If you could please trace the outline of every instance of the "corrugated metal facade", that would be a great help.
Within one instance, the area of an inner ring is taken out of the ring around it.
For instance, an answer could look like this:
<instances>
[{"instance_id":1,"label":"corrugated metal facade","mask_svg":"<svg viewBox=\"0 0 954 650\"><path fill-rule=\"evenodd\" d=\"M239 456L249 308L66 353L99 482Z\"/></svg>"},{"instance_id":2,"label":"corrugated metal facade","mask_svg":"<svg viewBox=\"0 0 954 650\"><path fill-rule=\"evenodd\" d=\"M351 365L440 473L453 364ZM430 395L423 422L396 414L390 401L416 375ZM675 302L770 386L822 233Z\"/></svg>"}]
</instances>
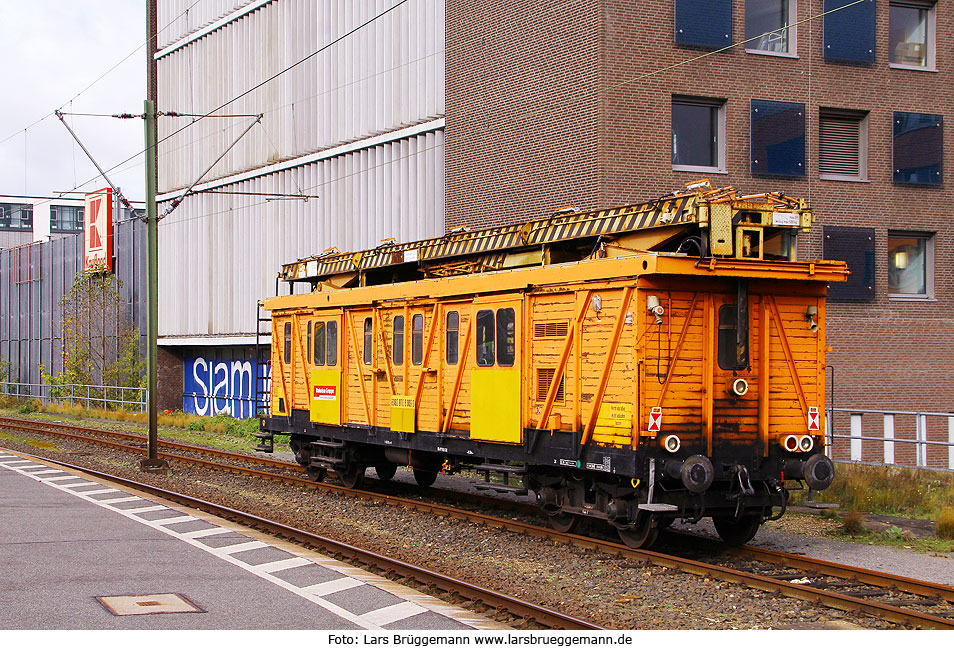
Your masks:
<instances>
[{"instance_id":1,"label":"corrugated metal facade","mask_svg":"<svg viewBox=\"0 0 954 650\"><path fill-rule=\"evenodd\" d=\"M443 232L443 130L437 130L218 188L216 192L289 193L317 194L320 198L308 200L268 200L259 196L204 193L191 197L160 223L159 229L160 285L159 335L164 339L194 336L252 335L255 327L255 306L258 299L275 294L275 278L282 264L336 246L342 250L355 250L373 246L386 236L405 241L434 236Z\"/></svg>"},{"instance_id":2,"label":"corrugated metal facade","mask_svg":"<svg viewBox=\"0 0 954 650\"><path fill-rule=\"evenodd\" d=\"M205 178L220 178L443 116L444 110L443 40L444 2L436 0L412 0L350 35L344 35L392 5L393 1L354 1L274 0L176 49L159 53L158 65L160 110L191 114L206 114L311 54L311 58L227 106L219 114L238 115L264 113L264 118ZM251 118L206 118L159 144L159 180L161 193L190 185L233 141L248 124ZM160 118L159 133L161 140L189 122L181 118Z\"/></svg>"},{"instance_id":3,"label":"corrugated metal facade","mask_svg":"<svg viewBox=\"0 0 954 650\"><path fill-rule=\"evenodd\" d=\"M83 236L79 234L60 238L51 241L0 251L0 360L10 363L13 374L9 381L24 383L40 383L39 364L43 365L54 374L62 371L62 314L61 299L68 294L76 276L83 268L84 251ZM116 223L113 228L115 271L122 284L120 291L126 309L139 329L143 348L145 344L145 230L143 222L135 220Z\"/></svg>"},{"instance_id":4,"label":"corrugated metal facade","mask_svg":"<svg viewBox=\"0 0 954 650\"><path fill-rule=\"evenodd\" d=\"M435 236L444 232L444 100L443 39L444 3L440 0L412 0L336 43L328 45L391 6L394 1L280 0L265 3L219 0L199 16L190 11L188 27L170 29L163 42L177 44L158 53L159 110L201 114L214 109L312 53L323 51L221 111L227 114L265 114L263 119L196 188L215 190L187 197L159 226L159 333L161 345L199 345L204 338L239 337L244 344L254 335L257 300L275 293L275 278L282 264L336 246L343 250L371 247L387 236L403 240ZM159 145L160 215L172 199L217 158L249 123L248 118L202 120ZM189 0L160 0L160 25L184 11ZM273 200L228 192L298 194L317 194L320 198L307 200ZM184 119L160 118L160 139L187 123Z\"/></svg>"}]
</instances>

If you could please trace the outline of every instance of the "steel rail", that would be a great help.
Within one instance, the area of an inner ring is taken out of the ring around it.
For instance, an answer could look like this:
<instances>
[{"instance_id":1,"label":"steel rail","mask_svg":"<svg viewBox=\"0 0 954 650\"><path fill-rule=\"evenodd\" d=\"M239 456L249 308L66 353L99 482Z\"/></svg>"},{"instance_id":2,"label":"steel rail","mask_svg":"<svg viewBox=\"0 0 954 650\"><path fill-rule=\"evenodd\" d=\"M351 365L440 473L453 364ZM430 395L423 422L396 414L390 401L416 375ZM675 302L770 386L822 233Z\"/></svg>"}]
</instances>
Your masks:
<instances>
[{"instance_id":1,"label":"steel rail","mask_svg":"<svg viewBox=\"0 0 954 650\"><path fill-rule=\"evenodd\" d=\"M324 553L341 557L376 569L385 575L412 579L428 586L517 617L552 629L603 630L602 626L540 606L436 572L342 542L252 514L176 492L98 471L18 451L24 456L80 472L160 497L176 503L250 526L314 548Z\"/></svg>"},{"instance_id":2,"label":"steel rail","mask_svg":"<svg viewBox=\"0 0 954 650\"><path fill-rule=\"evenodd\" d=\"M318 490L349 495L370 501L407 508L569 544L578 547L641 560L705 577L714 578L851 612L864 612L895 623L941 629L954 629L954 620L864 599L748 572L644 549L633 549L622 544L585 536L559 532L549 528L448 506L374 492L315 482L310 479L272 473L267 471L222 464L209 460L160 452L160 456L167 459L199 465L213 470L233 472ZM830 569L835 577L853 578L869 584L894 588L919 595L954 600L954 589L943 585L817 560L747 546L737 551L774 564L798 563L798 568L809 569L825 573ZM69 437L78 437L140 453L142 448L122 445L98 439L63 433ZM256 457L226 452L254 462ZM215 455L216 451L198 447L204 453ZM18 423L17 428L36 431Z\"/></svg>"}]
</instances>

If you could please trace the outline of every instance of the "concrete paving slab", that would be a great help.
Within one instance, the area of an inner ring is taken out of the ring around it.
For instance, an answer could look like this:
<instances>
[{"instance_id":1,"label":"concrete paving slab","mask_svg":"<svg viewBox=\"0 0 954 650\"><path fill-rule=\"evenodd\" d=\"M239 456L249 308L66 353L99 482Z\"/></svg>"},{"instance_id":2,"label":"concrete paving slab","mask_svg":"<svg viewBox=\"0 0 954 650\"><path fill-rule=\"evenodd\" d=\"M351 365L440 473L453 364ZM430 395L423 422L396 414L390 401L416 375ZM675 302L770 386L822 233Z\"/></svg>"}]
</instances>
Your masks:
<instances>
[{"instance_id":1,"label":"concrete paving slab","mask_svg":"<svg viewBox=\"0 0 954 650\"><path fill-rule=\"evenodd\" d=\"M5 629L371 629L503 629L502 625L387 580L286 542L199 512L155 499L77 472L65 477L22 466L41 462L0 452L0 579L0 605ZM132 613L119 616L97 599L117 596L132 607ZM199 612L181 610L168 604L178 599L194 604ZM403 621L414 619L415 627L402 627Z\"/></svg>"}]
</instances>

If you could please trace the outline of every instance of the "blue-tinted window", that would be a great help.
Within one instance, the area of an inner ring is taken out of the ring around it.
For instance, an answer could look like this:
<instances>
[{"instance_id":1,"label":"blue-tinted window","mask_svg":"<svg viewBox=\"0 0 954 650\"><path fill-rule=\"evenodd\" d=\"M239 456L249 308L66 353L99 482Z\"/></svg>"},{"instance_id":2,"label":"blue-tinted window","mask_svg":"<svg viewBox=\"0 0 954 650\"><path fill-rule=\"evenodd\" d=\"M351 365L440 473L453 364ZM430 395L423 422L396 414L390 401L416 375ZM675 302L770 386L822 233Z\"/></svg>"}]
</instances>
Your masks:
<instances>
[{"instance_id":1,"label":"blue-tinted window","mask_svg":"<svg viewBox=\"0 0 954 650\"><path fill-rule=\"evenodd\" d=\"M690 45L713 49L725 47L732 43L732 0L675 0L675 43L685 45Z\"/></svg>"},{"instance_id":2,"label":"blue-tinted window","mask_svg":"<svg viewBox=\"0 0 954 650\"><path fill-rule=\"evenodd\" d=\"M846 61L869 63L875 63L876 19L876 0L867 0L859 4L852 4L857 0L825 0L824 5L824 54L825 58Z\"/></svg>"},{"instance_id":3,"label":"blue-tinted window","mask_svg":"<svg viewBox=\"0 0 954 650\"><path fill-rule=\"evenodd\" d=\"M845 282L834 282L828 286L828 298L832 300L855 300L862 301L875 299L875 232L873 228L867 228L832 226L823 226L823 258L827 260L839 260L847 263L850 274Z\"/></svg>"},{"instance_id":4,"label":"blue-tinted window","mask_svg":"<svg viewBox=\"0 0 954 650\"><path fill-rule=\"evenodd\" d=\"M805 104L757 100L751 100L751 169L753 174L767 175L804 176L806 172L805 165Z\"/></svg>"},{"instance_id":5,"label":"blue-tinted window","mask_svg":"<svg viewBox=\"0 0 954 650\"><path fill-rule=\"evenodd\" d=\"M894 182L899 183L924 184L940 184L942 180L942 115L899 112L895 112L893 130L893 152Z\"/></svg>"}]
</instances>

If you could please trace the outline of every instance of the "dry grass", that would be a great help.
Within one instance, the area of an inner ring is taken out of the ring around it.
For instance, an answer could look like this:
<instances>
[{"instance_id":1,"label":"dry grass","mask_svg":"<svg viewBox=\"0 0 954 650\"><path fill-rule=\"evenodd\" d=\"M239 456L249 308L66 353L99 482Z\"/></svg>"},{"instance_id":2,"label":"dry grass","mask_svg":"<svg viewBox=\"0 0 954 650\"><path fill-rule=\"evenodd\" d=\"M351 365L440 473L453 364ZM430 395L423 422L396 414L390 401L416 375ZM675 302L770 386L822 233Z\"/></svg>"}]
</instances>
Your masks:
<instances>
[{"instance_id":1,"label":"dry grass","mask_svg":"<svg viewBox=\"0 0 954 650\"><path fill-rule=\"evenodd\" d=\"M941 510L936 519L936 529L935 534L938 538L945 539L950 539L954 540L954 507L948 507Z\"/></svg>"},{"instance_id":2,"label":"dry grass","mask_svg":"<svg viewBox=\"0 0 954 650\"><path fill-rule=\"evenodd\" d=\"M942 511L954 503L954 474L950 473L876 466L853 465L838 463L836 471L836 477L831 487L824 492L825 499L839 503L844 510L917 518L936 519Z\"/></svg>"},{"instance_id":3,"label":"dry grass","mask_svg":"<svg viewBox=\"0 0 954 650\"><path fill-rule=\"evenodd\" d=\"M842 526L845 533L853 536L861 534L866 531L864 524L864 516L857 511L853 510L844 515L842 521Z\"/></svg>"}]
</instances>

